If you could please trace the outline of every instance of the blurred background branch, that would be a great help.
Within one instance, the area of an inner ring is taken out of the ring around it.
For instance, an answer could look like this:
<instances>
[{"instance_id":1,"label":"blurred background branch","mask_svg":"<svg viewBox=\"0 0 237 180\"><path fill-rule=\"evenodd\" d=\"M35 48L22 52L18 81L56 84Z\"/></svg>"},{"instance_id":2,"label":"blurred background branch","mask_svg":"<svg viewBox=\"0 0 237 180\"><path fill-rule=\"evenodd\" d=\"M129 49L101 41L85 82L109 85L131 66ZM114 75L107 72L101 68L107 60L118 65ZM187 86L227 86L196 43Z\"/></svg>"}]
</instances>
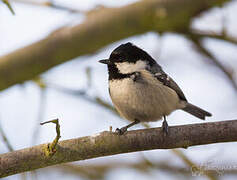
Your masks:
<instances>
[{"instance_id":1,"label":"blurred background branch","mask_svg":"<svg viewBox=\"0 0 237 180\"><path fill-rule=\"evenodd\" d=\"M191 33L190 32L191 36L196 37L196 39L207 38L212 38L221 40L231 43L235 45L237 45L237 38L235 37L233 37L227 34L219 33L211 31L195 30L194 29Z\"/></svg>"},{"instance_id":2,"label":"blurred background branch","mask_svg":"<svg viewBox=\"0 0 237 180\"><path fill-rule=\"evenodd\" d=\"M228 0L209 0L207 4L205 0L196 1L186 0L169 0L165 1L148 0L144 1L140 1L133 4L118 8L106 8L90 13L89 14L83 23L72 27L64 27L53 32L49 36L42 40L25 47L17 50L7 55L0 57L0 90L2 90L17 83L21 83L26 80L32 79L36 76L59 64L70 60L76 57L93 53L115 41L134 35L136 35L151 31L162 33L168 32L187 33L190 26L191 21L193 17L197 16L202 12L218 5L228 2Z\"/></svg>"},{"instance_id":3,"label":"blurred background branch","mask_svg":"<svg viewBox=\"0 0 237 180\"><path fill-rule=\"evenodd\" d=\"M7 137L1 125L1 122L0 125L0 134L2 138L2 139L9 151L13 151L14 150L11 144L10 143L10 142Z\"/></svg>"},{"instance_id":4,"label":"blurred background branch","mask_svg":"<svg viewBox=\"0 0 237 180\"><path fill-rule=\"evenodd\" d=\"M15 13L11 5L8 0L2 0L3 3L6 4L6 5L13 15L15 15Z\"/></svg>"},{"instance_id":5,"label":"blurred background branch","mask_svg":"<svg viewBox=\"0 0 237 180\"><path fill-rule=\"evenodd\" d=\"M168 163L164 161L160 162L152 162L147 159L142 159L135 163L123 162L110 163L94 165L92 164L88 165L84 165L64 164L59 166L53 167L60 171L64 173L72 174L76 174L83 177L83 178L90 179L94 180L105 179L106 175L110 172L120 168L136 170L137 171L146 174L153 170L161 170L165 171L169 173L179 174L183 174L183 177L191 177L190 169L188 168L175 166Z\"/></svg>"},{"instance_id":6,"label":"blurred background branch","mask_svg":"<svg viewBox=\"0 0 237 180\"><path fill-rule=\"evenodd\" d=\"M224 73L227 79L228 79L235 90L236 92L237 90L237 82L234 75L235 75L234 69L229 67L228 68L220 61L213 55L204 46L201 41L203 39L200 39L194 36L191 36L191 40L194 44L196 48L197 51L202 55L212 62L213 65L215 66Z\"/></svg>"},{"instance_id":7,"label":"blurred background branch","mask_svg":"<svg viewBox=\"0 0 237 180\"><path fill-rule=\"evenodd\" d=\"M53 1L43 1L43 2L32 0L12 0L15 2L24 4L29 5L42 7L51 8L58 10L69 11L67 12L74 13L84 13L84 12L78 9L71 7L67 7L59 4Z\"/></svg>"},{"instance_id":8,"label":"blurred background branch","mask_svg":"<svg viewBox=\"0 0 237 180\"><path fill-rule=\"evenodd\" d=\"M141 173L148 174L153 170L160 171L164 171L170 174L174 174L175 178L179 175L184 178L191 178L194 176L198 176L208 174L209 179L220 179L220 176L237 175L237 170L233 169L228 169L225 171L218 170L213 169L209 169L203 165L199 167L200 166L178 166L171 164L167 161L163 161L153 162L147 159L142 159L137 162L132 163L130 162L118 162L114 163L112 162L108 163L94 164L86 164L81 165L75 164L68 164L58 165L52 168L48 168L49 171L56 168L59 172L70 175L72 174L77 175L85 179L93 179L91 180L106 179L107 174L117 169L126 169L135 170ZM223 168L229 166L223 164Z\"/></svg>"}]
</instances>

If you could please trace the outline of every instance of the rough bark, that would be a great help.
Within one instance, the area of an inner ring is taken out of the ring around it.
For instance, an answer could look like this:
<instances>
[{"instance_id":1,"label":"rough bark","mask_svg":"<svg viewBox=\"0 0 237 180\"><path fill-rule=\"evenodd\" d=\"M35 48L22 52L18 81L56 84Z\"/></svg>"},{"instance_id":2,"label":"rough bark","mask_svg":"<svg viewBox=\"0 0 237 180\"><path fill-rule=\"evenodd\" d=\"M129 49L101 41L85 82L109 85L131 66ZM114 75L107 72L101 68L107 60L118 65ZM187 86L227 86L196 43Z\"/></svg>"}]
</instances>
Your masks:
<instances>
[{"instance_id":1,"label":"rough bark","mask_svg":"<svg viewBox=\"0 0 237 180\"><path fill-rule=\"evenodd\" d=\"M112 155L131 152L159 149L186 148L191 146L215 143L237 141L237 120L232 120L230 121L212 122L210 123L194 124L170 127L168 136L164 134L161 128L153 128L140 130L130 131L121 136L111 132L106 131L90 136L67 140L61 141L58 144L56 153L52 156L47 155L46 151L48 144L44 144L0 155L0 177L3 177L23 172L41 168L57 164L81 160Z\"/></svg>"}]
</instances>

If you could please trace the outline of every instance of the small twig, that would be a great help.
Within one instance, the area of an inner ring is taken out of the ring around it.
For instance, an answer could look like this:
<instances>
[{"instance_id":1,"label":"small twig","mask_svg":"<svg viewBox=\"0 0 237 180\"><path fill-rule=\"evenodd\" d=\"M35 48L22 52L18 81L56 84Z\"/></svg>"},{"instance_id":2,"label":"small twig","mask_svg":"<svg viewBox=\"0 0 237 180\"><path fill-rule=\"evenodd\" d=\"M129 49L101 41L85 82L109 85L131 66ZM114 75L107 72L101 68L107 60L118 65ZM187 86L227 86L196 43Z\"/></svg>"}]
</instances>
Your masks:
<instances>
[{"instance_id":1,"label":"small twig","mask_svg":"<svg viewBox=\"0 0 237 180\"><path fill-rule=\"evenodd\" d=\"M39 124L42 125L49 123L55 123L56 125L56 132L57 134L53 142L47 145L47 148L45 152L46 156L50 156L54 155L56 151L56 147L61 136L60 135L60 126L58 120L59 119L55 119L53 120L47 121Z\"/></svg>"},{"instance_id":2,"label":"small twig","mask_svg":"<svg viewBox=\"0 0 237 180\"><path fill-rule=\"evenodd\" d=\"M6 4L6 5L13 15L15 15L15 13L12 7L8 1L9 0L2 0L3 3Z\"/></svg>"},{"instance_id":3,"label":"small twig","mask_svg":"<svg viewBox=\"0 0 237 180\"><path fill-rule=\"evenodd\" d=\"M1 128L1 123L0 125L0 135L1 135L3 140L7 147L9 151L13 151L14 150L7 137L2 127Z\"/></svg>"},{"instance_id":4,"label":"small twig","mask_svg":"<svg viewBox=\"0 0 237 180\"><path fill-rule=\"evenodd\" d=\"M91 88L92 84L92 78L91 71L92 71L91 67L86 67L86 71L85 69L87 80L87 87L88 89Z\"/></svg>"},{"instance_id":5,"label":"small twig","mask_svg":"<svg viewBox=\"0 0 237 180\"><path fill-rule=\"evenodd\" d=\"M37 85L38 85L40 92L39 102L39 106L38 113L36 121L36 125L33 131L32 139L31 144L34 145L32 144L36 143L40 133L40 128L39 130L38 125L41 121L42 122L43 117L44 117L46 105L46 85L44 81L43 82L42 78L38 77L32 80Z\"/></svg>"},{"instance_id":6,"label":"small twig","mask_svg":"<svg viewBox=\"0 0 237 180\"><path fill-rule=\"evenodd\" d=\"M46 84L45 83L42 79L42 78L38 76L35 78L31 80L38 85L41 89L45 89L46 88Z\"/></svg>"},{"instance_id":7,"label":"small twig","mask_svg":"<svg viewBox=\"0 0 237 180\"><path fill-rule=\"evenodd\" d=\"M39 102L38 114L37 114L35 126L33 129L33 132L31 142L32 145L36 144L40 134L40 128L38 126L39 123L43 121L42 120L45 114L46 106L46 90L44 89L40 89Z\"/></svg>"},{"instance_id":8,"label":"small twig","mask_svg":"<svg viewBox=\"0 0 237 180\"><path fill-rule=\"evenodd\" d=\"M103 107L107 108L108 109L115 114L118 115L118 113L116 109L110 104L99 97L97 95L95 98L95 103L102 106Z\"/></svg>"},{"instance_id":9,"label":"small twig","mask_svg":"<svg viewBox=\"0 0 237 180\"><path fill-rule=\"evenodd\" d=\"M118 113L113 106L109 103L105 101L98 96L92 97L87 94L86 91L81 89L77 90L70 89L59 85L48 82L46 83L46 87L54 89L60 92L65 93L71 95L77 96L84 99L85 100L92 103L99 105L108 109L115 114L118 115Z\"/></svg>"},{"instance_id":10,"label":"small twig","mask_svg":"<svg viewBox=\"0 0 237 180\"><path fill-rule=\"evenodd\" d=\"M221 32L223 35L224 37L227 33L227 22L228 24L227 18L224 7L223 3L221 6L221 10L222 12L221 13L222 17L221 22L222 20L222 28Z\"/></svg>"},{"instance_id":11,"label":"small twig","mask_svg":"<svg viewBox=\"0 0 237 180\"><path fill-rule=\"evenodd\" d=\"M195 37L198 38L212 38L221 40L231 43L235 45L237 45L237 38L233 36L226 34L228 33L222 33L224 32L219 33L211 31L194 30L193 30L190 33L190 35Z\"/></svg>"},{"instance_id":12,"label":"small twig","mask_svg":"<svg viewBox=\"0 0 237 180\"><path fill-rule=\"evenodd\" d=\"M71 13L85 13L84 11L74 8L70 7L66 7L55 3L53 2L48 1L44 2L39 2L31 0L14 0L15 2L22 3L30 5L38 6L47 7L54 8L54 9L67 11Z\"/></svg>"}]
</instances>

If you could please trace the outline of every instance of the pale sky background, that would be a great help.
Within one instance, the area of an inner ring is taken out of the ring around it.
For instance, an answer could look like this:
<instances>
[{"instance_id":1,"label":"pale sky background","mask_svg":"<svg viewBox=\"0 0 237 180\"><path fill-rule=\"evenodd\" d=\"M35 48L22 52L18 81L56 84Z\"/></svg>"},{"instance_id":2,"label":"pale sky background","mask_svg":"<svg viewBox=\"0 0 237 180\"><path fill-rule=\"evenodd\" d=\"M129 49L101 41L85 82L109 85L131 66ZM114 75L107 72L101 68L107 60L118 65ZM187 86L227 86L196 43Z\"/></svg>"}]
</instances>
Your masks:
<instances>
[{"instance_id":1,"label":"pale sky background","mask_svg":"<svg viewBox=\"0 0 237 180\"><path fill-rule=\"evenodd\" d=\"M92 97L98 95L111 103L107 87L107 68L96 61L100 59L107 58L113 49L122 43L129 41L142 48L152 55L163 68L180 86L189 101L211 112L213 116L204 122L209 122L237 119L237 94L220 71L210 64L192 49L192 45L183 37L173 34L166 34L161 37L153 33L147 33L142 35L119 41L108 46L91 56L84 56L58 66L43 74L42 77L49 82L73 89L85 89L87 84L85 71L85 67L91 67L93 80L92 87L89 93ZM16 3L12 3L17 16L12 16L8 9L0 2L0 56L8 53L43 38L58 27L82 22L84 18L81 14L74 15L64 11L47 8L31 6ZM32 135L36 127L40 129L40 134L36 144L52 141L55 136L55 125L49 125L41 126L36 124L39 109L40 97L40 90L37 85L29 81L22 86L16 85L0 93L0 122L14 148L19 149L31 146ZM46 96L45 112L41 121L59 118L61 127L61 140L90 135L106 130L112 125L114 129L127 125L126 121L122 120L103 108L86 101L81 98L59 92L52 89L47 89ZM192 147L182 151L197 164L204 164L208 162L213 166L228 164L237 167L237 156L232 156L237 149L237 143L226 143ZM223 9L214 9L209 13L204 14L201 18L195 20L193 27L208 30L220 30L222 23L222 15L226 15L227 23L227 28L232 35L237 37L237 4L234 0ZM206 40L205 45L223 62L233 67L237 72L236 51L236 46L218 41ZM117 7L136 1L132 0L118 1L113 0L109 1L83 0L79 1L73 0L68 1L58 0L58 3L74 7L84 11L100 5ZM123 161L135 162L140 158L140 153L131 153L77 162L81 164ZM107 179L120 180L125 180L133 178L140 180L147 180L150 176L139 173L135 171L122 169L113 171L107 175ZM184 166L182 162L168 150L154 150L143 153L151 161L167 159L174 165ZM194 123L201 123L202 121L182 111L176 111L167 117L169 125L174 125ZM78 177L60 173L50 170L42 170L37 179L51 178L56 179L78 179ZM152 172L152 176L161 179L176 179L178 177L159 170ZM1 139L0 144L0 153L9 152ZM155 128L161 125L161 121L149 124ZM19 179L18 175L5 178L10 180ZM229 176L225 179L236 179L235 177ZM138 125L131 129L143 128ZM206 178L202 176L193 179L201 179Z\"/></svg>"}]
</instances>

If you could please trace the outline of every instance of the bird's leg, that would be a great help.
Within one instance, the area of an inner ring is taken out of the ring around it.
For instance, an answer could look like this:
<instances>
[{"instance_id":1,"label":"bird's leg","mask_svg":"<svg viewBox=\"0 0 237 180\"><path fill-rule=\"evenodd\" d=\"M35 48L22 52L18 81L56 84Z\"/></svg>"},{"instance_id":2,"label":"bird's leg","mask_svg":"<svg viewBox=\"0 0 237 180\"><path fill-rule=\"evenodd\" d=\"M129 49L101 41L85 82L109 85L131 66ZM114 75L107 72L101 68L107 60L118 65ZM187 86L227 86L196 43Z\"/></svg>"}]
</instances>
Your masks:
<instances>
[{"instance_id":1,"label":"bird's leg","mask_svg":"<svg viewBox=\"0 0 237 180\"><path fill-rule=\"evenodd\" d=\"M118 127L116 130L116 132L120 135L124 134L127 130L129 128L132 126L136 125L136 124L140 123L140 121L135 119L135 121L131 123L126 126L123 127L119 129Z\"/></svg>"},{"instance_id":2,"label":"bird's leg","mask_svg":"<svg viewBox=\"0 0 237 180\"><path fill-rule=\"evenodd\" d=\"M165 134L167 135L168 133L168 128L169 128L168 124L166 120L166 116L163 116L164 118L162 125L162 129Z\"/></svg>"}]
</instances>

